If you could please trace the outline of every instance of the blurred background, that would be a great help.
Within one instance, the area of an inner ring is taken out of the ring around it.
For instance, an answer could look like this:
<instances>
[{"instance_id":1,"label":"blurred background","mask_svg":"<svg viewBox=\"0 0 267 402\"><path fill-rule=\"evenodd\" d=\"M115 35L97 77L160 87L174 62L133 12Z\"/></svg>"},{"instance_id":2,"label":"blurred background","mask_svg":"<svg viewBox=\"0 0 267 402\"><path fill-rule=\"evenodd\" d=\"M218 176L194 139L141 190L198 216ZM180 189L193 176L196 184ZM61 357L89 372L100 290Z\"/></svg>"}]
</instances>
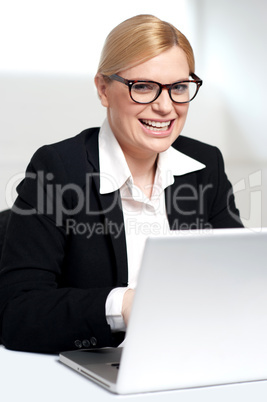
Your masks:
<instances>
[{"instance_id":1,"label":"blurred background","mask_svg":"<svg viewBox=\"0 0 267 402\"><path fill-rule=\"evenodd\" d=\"M267 157L266 86L267 56L266 52L267 34L267 2L263 0L167 0L163 2L136 0L130 5L125 6L125 1L119 0L95 2L93 6L91 0L0 0L0 189L0 210L10 207L16 196L15 187L22 178L26 167L32 155L40 146L73 136L86 128L101 125L105 115L105 109L100 105L93 81L104 40L110 30L123 20L137 14L148 13L172 23L188 37L194 49L196 60L196 74L203 78L204 84L195 100L191 104L187 122L183 134L217 146L223 153L228 176L234 187L237 202L244 224L249 227L267 226Z\"/></svg>"}]
</instances>

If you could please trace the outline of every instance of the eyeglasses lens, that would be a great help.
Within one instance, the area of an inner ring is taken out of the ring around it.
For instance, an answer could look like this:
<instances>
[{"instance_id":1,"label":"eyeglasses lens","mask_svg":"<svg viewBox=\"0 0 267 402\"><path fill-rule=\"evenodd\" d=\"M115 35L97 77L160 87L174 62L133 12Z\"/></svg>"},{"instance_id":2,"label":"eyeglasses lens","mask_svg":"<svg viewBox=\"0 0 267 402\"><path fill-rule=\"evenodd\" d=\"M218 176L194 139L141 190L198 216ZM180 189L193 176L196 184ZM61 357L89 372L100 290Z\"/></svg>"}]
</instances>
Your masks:
<instances>
[{"instance_id":1,"label":"eyeglasses lens","mask_svg":"<svg viewBox=\"0 0 267 402\"><path fill-rule=\"evenodd\" d=\"M133 84L131 88L131 95L134 101L141 103L149 103L154 101L160 91L160 87L158 84L149 82L139 82ZM197 84L193 82L181 82L174 84L171 88L171 97L174 102L180 103L184 103L188 102L195 96L197 89Z\"/></svg>"}]
</instances>

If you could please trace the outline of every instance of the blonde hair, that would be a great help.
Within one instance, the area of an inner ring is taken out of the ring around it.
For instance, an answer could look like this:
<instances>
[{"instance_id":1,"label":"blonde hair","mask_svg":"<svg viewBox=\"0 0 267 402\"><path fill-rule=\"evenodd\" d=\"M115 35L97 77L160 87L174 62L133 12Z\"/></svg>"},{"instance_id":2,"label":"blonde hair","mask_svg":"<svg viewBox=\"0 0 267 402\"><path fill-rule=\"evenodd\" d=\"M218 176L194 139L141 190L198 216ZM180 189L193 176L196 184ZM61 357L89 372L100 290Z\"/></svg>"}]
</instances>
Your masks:
<instances>
[{"instance_id":1,"label":"blonde hair","mask_svg":"<svg viewBox=\"0 0 267 402\"><path fill-rule=\"evenodd\" d=\"M109 76L142 63L158 55L174 46L179 46L185 52L188 62L190 74L195 72L195 64L193 50L188 40L179 30L169 23L163 21L152 15L137 15L121 23L113 29L107 37L102 51L98 69L98 73Z\"/></svg>"}]
</instances>

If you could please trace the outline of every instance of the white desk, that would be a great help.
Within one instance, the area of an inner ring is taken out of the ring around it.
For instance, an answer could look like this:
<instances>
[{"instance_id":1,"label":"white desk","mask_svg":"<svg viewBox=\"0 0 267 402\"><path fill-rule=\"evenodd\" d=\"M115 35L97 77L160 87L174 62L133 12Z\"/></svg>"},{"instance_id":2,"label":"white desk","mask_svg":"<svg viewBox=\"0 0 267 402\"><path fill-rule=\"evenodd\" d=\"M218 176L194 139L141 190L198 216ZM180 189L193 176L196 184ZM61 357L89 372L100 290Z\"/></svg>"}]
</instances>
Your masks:
<instances>
[{"instance_id":1,"label":"white desk","mask_svg":"<svg viewBox=\"0 0 267 402\"><path fill-rule=\"evenodd\" d=\"M113 402L192 402L238 402L236 401L249 402L253 401L262 402L266 402L267 398L267 381L201 388L124 396L119 396L108 392L60 363L57 356L25 353L9 351L0 346L0 389L1 399L5 402L15 402L21 400L29 402L66 402L87 401L98 402L102 401Z\"/></svg>"}]
</instances>

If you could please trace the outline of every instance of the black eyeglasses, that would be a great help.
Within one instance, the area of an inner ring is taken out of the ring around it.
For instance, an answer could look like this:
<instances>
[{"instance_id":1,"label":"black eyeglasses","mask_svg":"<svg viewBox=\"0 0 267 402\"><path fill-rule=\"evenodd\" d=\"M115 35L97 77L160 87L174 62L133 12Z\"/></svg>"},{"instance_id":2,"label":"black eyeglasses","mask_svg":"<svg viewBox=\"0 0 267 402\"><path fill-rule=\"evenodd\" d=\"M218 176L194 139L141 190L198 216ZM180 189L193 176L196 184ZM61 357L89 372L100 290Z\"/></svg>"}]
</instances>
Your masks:
<instances>
[{"instance_id":1,"label":"black eyeglasses","mask_svg":"<svg viewBox=\"0 0 267 402\"><path fill-rule=\"evenodd\" d=\"M133 101L137 103L144 104L148 104L154 102L160 95L163 89L167 89L171 100L175 103L181 104L188 103L194 99L198 93L199 89L203 82L198 76L193 73L190 75L194 80L188 80L180 81L170 84L163 84L156 82L152 81L134 80L133 81L125 79L116 74L114 74L108 77L112 80L115 80L124 84L128 86L130 96Z\"/></svg>"}]
</instances>

